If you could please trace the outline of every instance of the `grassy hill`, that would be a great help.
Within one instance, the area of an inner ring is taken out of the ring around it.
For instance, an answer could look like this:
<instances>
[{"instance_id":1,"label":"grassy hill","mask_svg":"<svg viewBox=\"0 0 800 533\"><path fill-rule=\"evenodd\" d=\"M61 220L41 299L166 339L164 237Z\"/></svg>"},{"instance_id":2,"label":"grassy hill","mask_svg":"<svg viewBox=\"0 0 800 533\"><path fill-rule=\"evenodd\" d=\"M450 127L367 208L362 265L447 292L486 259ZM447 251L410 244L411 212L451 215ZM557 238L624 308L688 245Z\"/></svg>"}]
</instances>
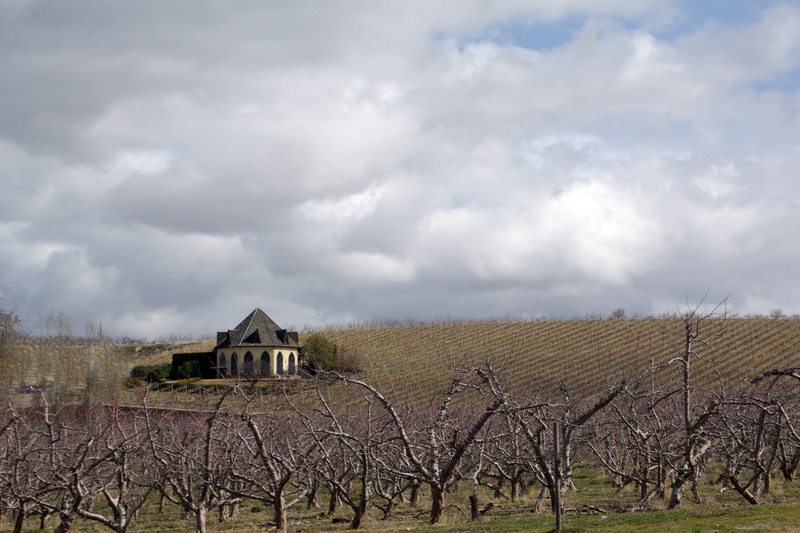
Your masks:
<instances>
[{"instance_id":1,"label":"grassy hill","mask_svg":"<svg viewBox=\"0 0 800 533\"><path fill-rule=\"evenodd\" d=\"M578 393L592 395L622 378L636 377L652 366L664 364L680 354L683 348L684 322L678 318L646 318L642 319L579 319L524 321L504 320L471 322L392 324L331 329L320 331L344 349L353 351L363 358L367 376L384 389L406 399L429 398L432 390L444 387L448 380L450 368L472 362L491 361L502 372L512 389L518 392L552 392L563 382ZM695 349L703 359L694 366L702 382L710 383L718 370L731 384L770 368L800 365L800 319L735 318L704 320L699 339L705 339L707 344L695 343ZM658 372L658 380L676 380L680 377L678 365L673 365Z\"/></svg>"},{"instance_id":2,"label":"grassy hill","mask_svg":"<svg viewBox=\"0 0 800 533\"><path fill-rule=\"evenodd\" d=\"M184 343L158 344L136 347L136 355L132 359L133 365L158 365L172 362L172 354L177 353L188 353L212 351L216 343L212 338L194 343Z\"/></svg>"},{"instance_id":3,"label":"grassy hill","mask_svg":"<svg viewBox=\"0 0 800 533\"><path fill-rule=\"evenodd\" d=\"M322 328L307 332L301 339L312 333L322 333L350 356L360 360L364 376L394 397L406 401L425 399L448 383L451 367L490 360L502 373L511 388L517 391L550 393L563 382L577 393L590 395L621 379L635 377L654 365L662 365L680 354L683 347L684 322L678 317L628 319L498 320L386 323L364 324ZM702 322L699 339L708 342L695 344L695 349L702 358L695 366L699 376L709 384L718 370L732 384L767 369L800 365L800 318L748 318L709 318ZM212 350L214 341L166 348L136 359L134 364L152 364L170 362L172 352ZM659 381L679 378L679 366L673 365L658 372Z\"/></svg>"}]
</instances>

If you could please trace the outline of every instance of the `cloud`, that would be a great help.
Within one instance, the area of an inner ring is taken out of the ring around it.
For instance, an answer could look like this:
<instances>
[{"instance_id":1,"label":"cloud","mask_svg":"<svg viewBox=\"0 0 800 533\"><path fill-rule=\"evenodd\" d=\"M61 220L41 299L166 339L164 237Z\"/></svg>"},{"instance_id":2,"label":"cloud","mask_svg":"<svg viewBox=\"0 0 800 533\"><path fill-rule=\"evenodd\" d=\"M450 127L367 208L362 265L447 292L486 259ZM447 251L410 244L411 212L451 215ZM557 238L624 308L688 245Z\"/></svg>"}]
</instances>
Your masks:
<instances>
[{"instance_id":1,"label":"cloud","mask_svg":"<svg viewBox=\"0 0 800 533\"><path fill-rule=\"evenodd\" d=\"M69 312L77 331L84 320L101 320L110 333L155 336L178 332L204 333L233 325L254 307L262 307L283 325L394 318L582 315L625 307L630 314L672 311L685 294L731 295L731 306L740 312L799 311L793 273L799 254L790 230L797 226L799 135L800 10L792 3L737 4L736 16L668 1L470 2L357 3L346 6L305 2L221 4L139 2L132 5L36 1L7 3L0 12L0 97L0 306L13 306L31 329L52 310Z\"/></svg>"}]
</instances>

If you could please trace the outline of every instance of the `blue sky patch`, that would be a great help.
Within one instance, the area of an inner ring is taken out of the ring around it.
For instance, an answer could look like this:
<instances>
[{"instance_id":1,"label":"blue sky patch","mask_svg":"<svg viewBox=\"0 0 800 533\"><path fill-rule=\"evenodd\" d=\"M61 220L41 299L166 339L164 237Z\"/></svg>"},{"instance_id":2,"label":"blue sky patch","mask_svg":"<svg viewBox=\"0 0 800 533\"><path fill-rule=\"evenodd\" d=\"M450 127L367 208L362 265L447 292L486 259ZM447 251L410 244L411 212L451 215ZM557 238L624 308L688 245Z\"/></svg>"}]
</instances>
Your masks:
<instances>
[{"instance_id":1,"label":"blue sky patch","mask_svg":"<svg viewBox=\"0 0 800 533\"><path fill-rule=\"evenodd\" d=\"M504 44L509 43L517 46L534 50L547 50L559 47L571 42L584 26L586 19L578 17L572 17L552 22L528 24L521 22L511 22L500 24L491 28L487 32L487 37Z\"/></svg>"},{"instance_id":2,"label":"blue sky patch","mask_svg":"<svg viewBox=\"0 0 800 533\"><path fill-rule=\"evenodd\" d=\"M769 5L776 3L768 0L759 1L753 0L685 0L681 3L681 14L671 27L663 31L654 33L659 39L672 40L676 38L696 31L707 24L716 23L728 26L744 25L751 24L759 18L761 11Z\"/></svg>"},{"instance_id":3,"label":"blue sky patch","mask_svg":"<svg viewBox=\"0 0 800 533\"><path fill-rule=\"evenodd\" d=\"M769 80L767 80L756 83L754 88L756 92L779 91L789 93L795 93L800 91L800 69L794 69L794 70L784 73L778 75Z\"/></svg>"},{"instance_id":4,"label":"blue sky patch","mask_svg":"<svg viewBox=\"0 0 800 533\"><path fill-rule=\"evenodd\" d=\"M550 22L535 22L531 23L531 19L506 21L488 26L478 35L465 35L458 38L460 47L471 43L489 40L505 46L511 45L534 50L550 50L568 44L583 27L586 19L582 17L570 17Z\"/></svg>"}]
</instances>

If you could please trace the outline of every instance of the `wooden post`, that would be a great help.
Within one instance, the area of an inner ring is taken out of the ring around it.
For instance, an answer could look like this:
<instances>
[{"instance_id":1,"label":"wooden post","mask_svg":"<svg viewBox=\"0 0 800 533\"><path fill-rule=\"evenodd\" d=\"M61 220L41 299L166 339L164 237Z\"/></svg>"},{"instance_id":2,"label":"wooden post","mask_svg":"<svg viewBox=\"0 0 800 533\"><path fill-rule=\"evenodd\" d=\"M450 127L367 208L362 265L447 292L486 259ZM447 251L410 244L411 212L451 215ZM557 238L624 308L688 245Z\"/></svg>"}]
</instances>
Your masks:
<instances>
[{"instance_id":1,"label":"wooden post","mask_svg":"<svg viewBox=\"0 0 800 533\"><path fill-rule=\"evenodd\" d=\"M562 531L561 522L561 484L560 461L559 438L559 430L558 423L554 421L553 426L554 450L554 474L555 488L554 492L555 498L554 505L556 522L555 529L557 531Z\"/></svg>"}]
</instances>

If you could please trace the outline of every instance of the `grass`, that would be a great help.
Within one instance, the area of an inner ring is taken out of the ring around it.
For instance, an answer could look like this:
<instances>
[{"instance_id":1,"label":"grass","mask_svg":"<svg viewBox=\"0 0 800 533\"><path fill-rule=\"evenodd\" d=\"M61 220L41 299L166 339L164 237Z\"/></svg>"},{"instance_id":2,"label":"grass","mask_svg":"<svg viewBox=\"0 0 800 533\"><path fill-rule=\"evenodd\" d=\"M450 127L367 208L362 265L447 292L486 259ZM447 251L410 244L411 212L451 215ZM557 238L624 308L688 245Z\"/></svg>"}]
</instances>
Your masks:
<instances>
[{"instance_id":1,"label":"grass","mask_svg":"<svg viewBox=\"0 0 800 533\"><path fill-rule=\"evenodd\" d=\"M733 531L796 532L800 523L800 503L774 505L717 507L688 505L684 509L675 511L652 511L636 513L613 513L584 516L567 515L562 518L563 531L573 533L596 531L619 532L696 532L700 533ZM423 510L400 505L394 519L384 523L373 512L364 523L363 532L397 531L418 531L438 533L475 532L512 532L521 531L544 532L554 531L554 517L544 514L534 515L530 510L531 501L527 500L517 505L503 504L507 509L483 517L479 522L467 522L460 512L451 507L441 525L430 526ZM170 505L162 515L157 512L156 498L140 513L140 520L129 529L134 532L194 532L194 518L183 519L175 507ZM209 531L247 533L267 530L270 513L262 507L249 504L243 506L237 516L219 523L215 512L209 516ZM334 532L347 530L348 523L336 523L317 510L307 510L290 509L290 532ZM98 524L81 521L74 526L73 531L95 532L108 531ZM0 520L0 529L8 531L11 522ZM29 528L38 527L38 520L32 517L27 524ZM58 518L51 518L50 528L58 524ZM454 502L466 508L466 501ZM349 516L345 511L338 516Z\"/></svg>"},{"instance_id":2,"label":"grass","mask_svg":"<svg viewBox=\"0 0 800 533\"><path fill-rule=\"evenodd\" d=\"M775 480L771 496L775 503L757 506L745 505L733 491L720 492L719 487L705 482L700 488L704 502L697 506L688 494L680 509L672 511L658 510L635 513L624 512L636 499L635 491L627 489L618 495L602 473L594 467L581 467L576 470L575 482L579 490L567 492L565 508L577 508L583 505L594 505L603 510L602 514L588 515L565 514L562 523L564 532L695 532L700 533L723 532L796 532L800 523L800 489L797 484ZM491 493L484 489L480 492L481 506L492 500L495 506L477 522L468 522L470 484L465 482L447 497L448 509L441 524L430 526L427 521L428 501L424 493L419 508L400 503L390 521L382 521L378 510L371 507L362 529L366 533L412 531L439 533L492 533L526 531L545 533L554 530L554 517L548 513L533 514L531 510L538 490L513 502L506 499L491 500ZM184 519L176 506L168 504L163 513L158 513L158 499L152 496L140 513L140 520L130 527L131 532L194 532L194 518ZM219 523L217 513L209 513L209 530L216 532L254 533L269 530L267 523L271 518L271 510L252 502L244 502L236 516ZM289 531L299 533L347 531L348 523L335 523L321 511L327 508L326 492L321 490L319 496L321 509L306 509L305 501L289 510ZM95 522L79 521L72 530L83 532L108 531ZM352 515L349 508L340 506L336 516L350 519ZM28 520L26 531L38 531L38 517ZM10 530L10 518L0 518L0 531ZM94 509L100 512L108 511L100 498ZM54 516L48 524L51 530L59 521ZM703 480L713 478L710 472Z\"/></svg>"}]
</instances>

